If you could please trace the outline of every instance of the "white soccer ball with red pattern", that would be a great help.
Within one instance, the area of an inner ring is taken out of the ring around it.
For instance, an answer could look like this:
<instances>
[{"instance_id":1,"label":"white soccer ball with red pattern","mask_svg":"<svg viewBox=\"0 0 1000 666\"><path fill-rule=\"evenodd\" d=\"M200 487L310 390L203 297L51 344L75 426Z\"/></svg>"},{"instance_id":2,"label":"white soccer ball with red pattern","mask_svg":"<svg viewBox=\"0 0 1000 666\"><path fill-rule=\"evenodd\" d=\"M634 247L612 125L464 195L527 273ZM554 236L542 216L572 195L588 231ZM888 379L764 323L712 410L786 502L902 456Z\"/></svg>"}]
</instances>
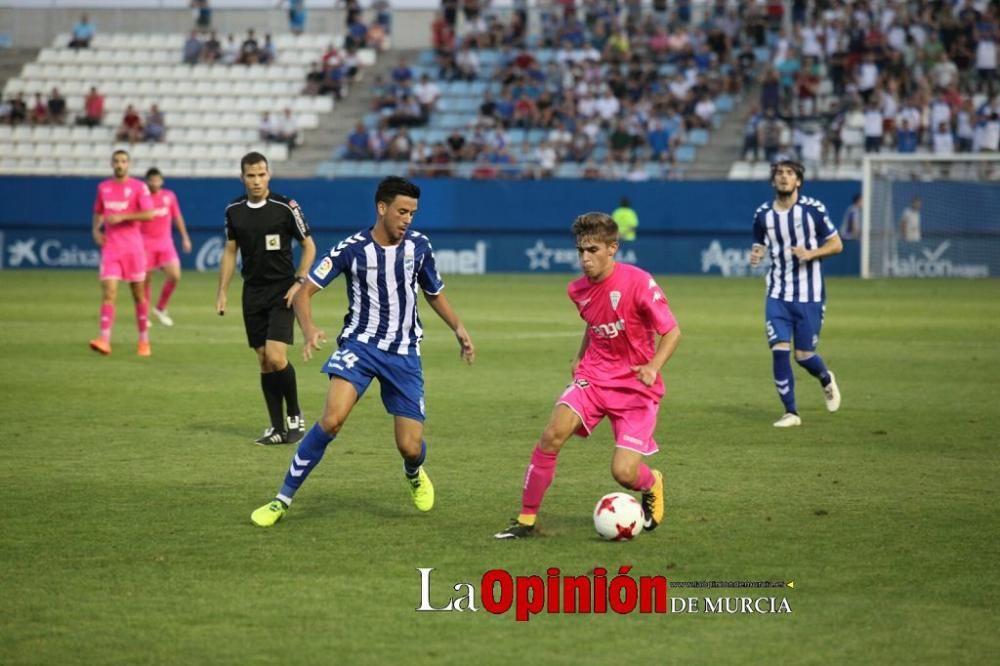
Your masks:
<instances>
[{"instance_id":1,"label":"white soccer ball with red pattern","mask_svg":"<svg viewBox=\"0 0 1000 666\"><path fill-rule=\"evenodd\" d=\"M633 496L623 492L614 492L604 496L598 501L593 514L595 529L602 538L615 541L631 540L643 531L643 512L640 502Z\"/></svg>"}]
</instances>

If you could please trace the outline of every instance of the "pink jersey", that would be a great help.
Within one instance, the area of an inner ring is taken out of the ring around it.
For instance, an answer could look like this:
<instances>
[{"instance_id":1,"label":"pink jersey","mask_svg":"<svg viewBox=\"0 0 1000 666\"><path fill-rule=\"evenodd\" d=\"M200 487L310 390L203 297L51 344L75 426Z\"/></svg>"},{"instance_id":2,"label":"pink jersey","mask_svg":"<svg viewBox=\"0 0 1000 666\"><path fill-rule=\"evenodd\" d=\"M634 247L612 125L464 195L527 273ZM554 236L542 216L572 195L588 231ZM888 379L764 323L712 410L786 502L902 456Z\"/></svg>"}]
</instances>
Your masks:
<instances>
[{"instance_id":1,"label":"pink jersey","mask_svg":"<svg viewBox=\"0 0 1000 666\"><path fill-rule=\"evenodd\" d=\"M139 224L145 244L150 247L165 244L172 243L172 221L182 215L176 195L170 190L161 188L158 192L150 194L155 214L154 219Z\"/></svg>"},{"instance_id":2,"label":"pink jersey","mask_svg":"<svg viewBox=\"0 0 1000 666\"><path fill-rule=\"evenodd\" d=\"M595 283L585 276L570 283L567 291L587 325L588 345L576 371L576 378L583 379L603 388L618 388L638 391L656 399L662 398L664 392L662 377L658 376L653 386L647 386L638 380L632 367L644 365L655 355L656 335L664 335L677 326L676 320L661 289L647 272L628 264L616 263L610 277Z\"/></svg>"},{"instance_id":3,"label":"pink jersey","mask_svg":"<svg viewBox=\"0 0 1000 666\"><path fill-rule=\"evenodd\" d=\"M104 215L136 213L150 210L154 207L150 197L149 189L143 181L133 178L127 178L123 183L113 179L105 180L99 184L93 210L95 214ZM134 221L128 221L117 224L104 224L105 238L104 252L119 254L135 252L143 253L144 249L140 226L146 222Z\"/></svg>"}]
</instances>

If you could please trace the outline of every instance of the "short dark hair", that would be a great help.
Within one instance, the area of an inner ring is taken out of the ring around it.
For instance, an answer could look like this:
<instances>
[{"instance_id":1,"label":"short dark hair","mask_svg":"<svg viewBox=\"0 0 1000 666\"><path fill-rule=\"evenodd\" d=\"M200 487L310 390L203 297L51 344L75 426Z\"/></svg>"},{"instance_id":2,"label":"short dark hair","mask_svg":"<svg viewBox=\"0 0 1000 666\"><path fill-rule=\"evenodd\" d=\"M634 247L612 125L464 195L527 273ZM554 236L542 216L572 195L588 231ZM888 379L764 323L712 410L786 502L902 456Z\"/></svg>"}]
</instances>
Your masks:
<instances>
[{"instance_id":1,"label":"short dark hair","mask_svg":"<svg viewBox=\"0 0 1000 666\"><path fill-rule=\"evenodd\" d=\"M629 198L625 196L623 196L620 200L620 206L622 207L626 207L626 208L631 206L631 203Z\"/></svg>"},{"instance_id":2,"label":"short dark hair","mask_svg":"<svg viewBox=\"0 0 1000 666\"><path fill-rule=\"evenodd\" d=\"M383 179L379 184L375 194L375 200L376 204L380 202L390 204L396 197L401 195L419 199L421 192L420 188L415 184L404 178L396 176L390 176Z\"/></svg>"},{"instance_id":3,"label":"short dark hair","mask_svg":"<svg viewBox=\"0 0 1000 666\"><path fill-rule=\"evenodd\" d=\"M263 162L267 166L269 166L267 158L260 152L253 151L244 155L241 160L240 165L241 174L245 172L245 167L251 165Z\"/></svg>"},{"instance_id":4,"label":"short dark hair","mask_svg":"<svg viewBox=\"0 0 1000 666\"><path fill-rule=\"evenodd\" d=\"M771 171L770 178L772 182L779 167L785 167L791 168L796 175L800 183L804 184L804 178L805 170L803 165L798 161L790 159L784 159L776 162L771 165Z\"/></svg>"},{"instance_id":5,"label":"short dark hair","mask_svg":"<svg viewBox=\"0 0 1000 666\"><path fill-rule=\"evenodd\" d=\"M578 216L573 223L571 229L577 239L590 237L609 244L619 241L618 225L608 213L598 212L589 212Z\"/></svg>"},{"instance_id":6,"label":"short dark hair","mask_svg":"<svg viewBox=\"0 0 1000 666\"><path fill-rule=\"evenodd\" d=\"M129 152L123 149L116 149L112 154L112 158L113 160L116 155L122 154L126 156L126 158L130 158Z\"/></svg>"},{"instance_id":7,"label":"short dark hair","mask_svg":"<svg viewBox=\"0 0 1000 666\"><path fill-rule=\"evenodd\" d=\"M160 176L162 179L162 174L160 170L156 167L151 167L146 171L145 178L147 179L154 176Z\"/></svg>"}]
</instances>

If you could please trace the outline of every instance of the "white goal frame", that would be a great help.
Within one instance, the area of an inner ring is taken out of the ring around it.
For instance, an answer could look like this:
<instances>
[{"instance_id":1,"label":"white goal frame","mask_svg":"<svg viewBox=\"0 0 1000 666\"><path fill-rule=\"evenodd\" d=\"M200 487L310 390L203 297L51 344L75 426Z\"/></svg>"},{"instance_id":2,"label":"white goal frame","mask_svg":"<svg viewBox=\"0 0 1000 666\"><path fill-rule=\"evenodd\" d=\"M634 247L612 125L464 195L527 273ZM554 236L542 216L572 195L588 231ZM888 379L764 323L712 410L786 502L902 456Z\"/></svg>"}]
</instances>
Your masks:
<instances>
[{"instance_id":1,"label":"white goal frame","mask_svg":"<svg viewBox=\"0 0 1000 666\"><path fill-rule=\"evenodd\" d=\"M949 155L939 155L923 153L869 153L862 158L862 211L860 249L860 276L864 279L871 279L871 261L872 195L876 166L881 163L887 164L914 163L930 164L939 163L945 164L962 163L995 162L1000 172L1000 153L953 153ZM996 185L1000 188L1000 182Z\"/></svg>"}]
</instances>

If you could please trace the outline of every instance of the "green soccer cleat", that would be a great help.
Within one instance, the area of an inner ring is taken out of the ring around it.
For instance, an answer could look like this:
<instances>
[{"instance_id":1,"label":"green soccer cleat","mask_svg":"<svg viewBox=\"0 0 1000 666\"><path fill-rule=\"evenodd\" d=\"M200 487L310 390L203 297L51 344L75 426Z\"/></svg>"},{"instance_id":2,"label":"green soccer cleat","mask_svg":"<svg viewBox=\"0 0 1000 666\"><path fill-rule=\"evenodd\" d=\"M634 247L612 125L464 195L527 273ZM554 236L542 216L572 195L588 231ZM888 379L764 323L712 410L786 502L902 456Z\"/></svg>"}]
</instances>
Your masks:
<instances>
[{"instance_id":1,"label":"green soccer cleat","mask_svg":"<svg viewBox=\"0 0 1000 666\"><path fill-rule=\"evenodd\" d=\"M251 515L251 521L256 525L260 527L271 527L279 521L286 514L288 506L276 499L254 511Z\"/></svg>"},{"instance_id":2,"label":"green soccer cleat","mask_svg":"<svg viewBox=\"0 0 1000 666\"><path fill-rule=\"evenodd\" d=\"M411 494L414 504L418 510L426 512L432 509L434 502L434 487L429 477L422 467L418 471L418 476L414 478L407 477Z\"/></svg>"}]
</instances>

